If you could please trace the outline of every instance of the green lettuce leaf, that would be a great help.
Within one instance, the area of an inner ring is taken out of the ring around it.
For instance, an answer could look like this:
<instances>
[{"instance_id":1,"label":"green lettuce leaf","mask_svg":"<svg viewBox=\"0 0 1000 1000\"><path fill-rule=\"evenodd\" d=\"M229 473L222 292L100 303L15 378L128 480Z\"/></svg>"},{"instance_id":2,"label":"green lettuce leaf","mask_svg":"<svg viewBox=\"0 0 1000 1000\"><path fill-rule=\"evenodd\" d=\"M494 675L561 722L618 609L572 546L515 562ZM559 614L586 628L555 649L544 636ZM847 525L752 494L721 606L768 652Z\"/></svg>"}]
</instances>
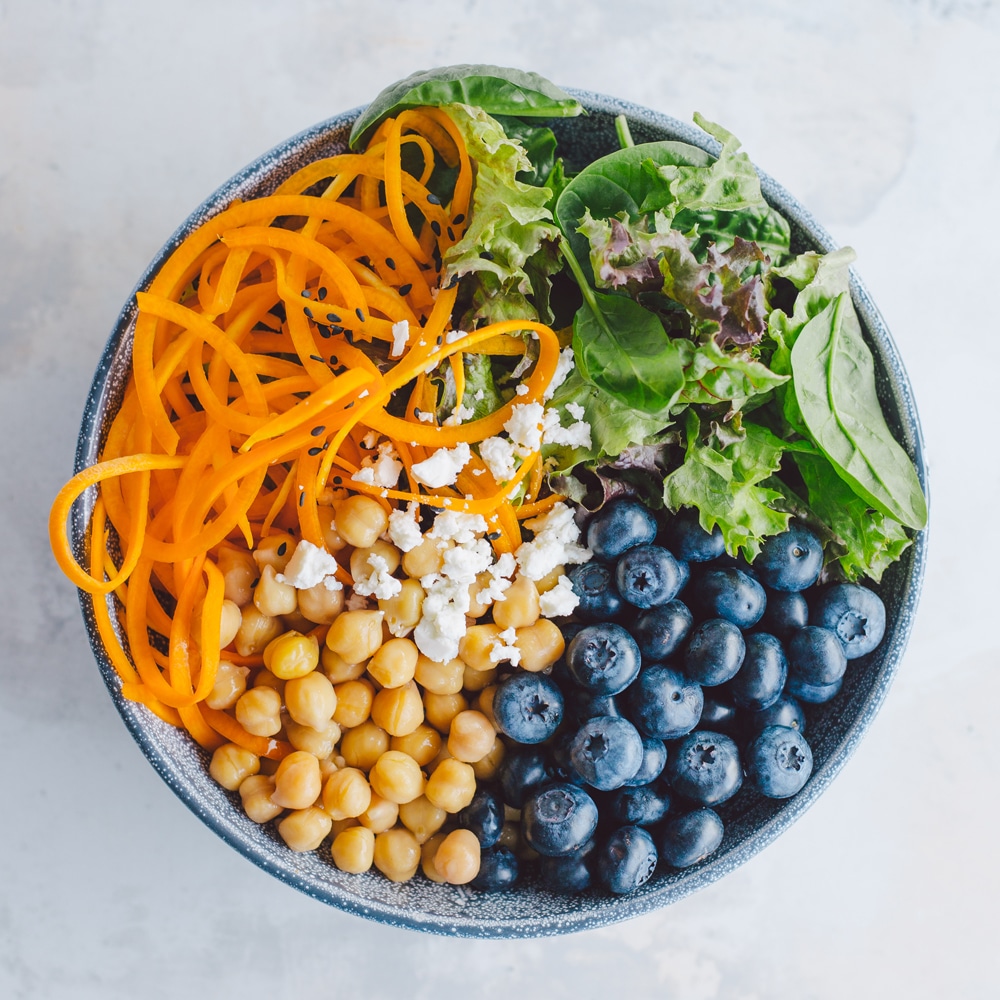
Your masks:
<instances>
[{"instance_id":1,"label":"green lettuce leaf","mask_svg":"<svg viewBox=\"0 0 1000 1000\"><path fill-rule=\"evenodd\" d=\"M685 378L684 386L677 403L711 405L726 401L730 402L730 412L741 411L749 400L770 392L788 381L789 376L777 374L766 365L750 356L748 351L725 351L718 346L713 338L698 346L690 341L678 341Z\"/></svg>"}]
</instances>

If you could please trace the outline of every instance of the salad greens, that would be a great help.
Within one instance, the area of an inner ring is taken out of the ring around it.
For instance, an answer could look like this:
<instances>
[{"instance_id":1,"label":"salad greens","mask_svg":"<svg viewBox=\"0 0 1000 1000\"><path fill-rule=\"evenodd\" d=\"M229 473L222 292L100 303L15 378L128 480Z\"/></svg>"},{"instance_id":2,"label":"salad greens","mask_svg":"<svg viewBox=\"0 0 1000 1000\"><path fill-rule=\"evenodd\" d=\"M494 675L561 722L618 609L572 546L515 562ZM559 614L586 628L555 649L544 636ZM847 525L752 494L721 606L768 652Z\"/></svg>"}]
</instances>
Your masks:
<instances>
[{"instance_id":1,"label":"salad greens","mask_svg":"<svg viewBox=\"0 0 1000 1000\"><path fill-rule=\"evenodd\" d=\"M624 118L615 125L621 147L569 176L554 133L543 120L581 113L579 102L534 74L486 66L462 66L414 75L384 92L357 121L352 146L388 114L419 105L442 106L462 132L477 171L468 229L443 260L443 281L460 283L455 323L465 329L496 319L535 319L570 330L575 367L548 402L566 426L583 411L590 440L542 447L552 487L591 506L622 490L638 490L672 510L694 506L705 529L720 528L729 552L754 559L764 538L785 529L792 515L808 522L825 542L829 573L852 580L866 575L877 581L927 521L926 503L913 465L888 428L876 391L875 365L851 300L848 274L854 251L792 253L789 223L764 200L755 168L731 132L695 114L695 122L719 144L718 156L676 140L634 144ZM467 385L476 387L476 417L512 398L518 378L535 357L528 336L523 359L465 357Z\"/></svg>"}]
</instances>

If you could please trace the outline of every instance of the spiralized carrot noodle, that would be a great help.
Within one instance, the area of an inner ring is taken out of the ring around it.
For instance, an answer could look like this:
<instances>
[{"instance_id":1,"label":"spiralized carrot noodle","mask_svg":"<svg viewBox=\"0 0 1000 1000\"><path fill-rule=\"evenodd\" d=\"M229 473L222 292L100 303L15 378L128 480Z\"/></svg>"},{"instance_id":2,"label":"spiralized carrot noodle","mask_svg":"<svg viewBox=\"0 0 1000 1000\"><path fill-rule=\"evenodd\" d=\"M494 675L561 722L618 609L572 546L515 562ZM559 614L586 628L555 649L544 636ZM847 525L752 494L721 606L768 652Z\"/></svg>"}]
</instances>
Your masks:
<instances>
[{"instance_id":1,"label":"spiralized carrot noodle","mask_svg":"<svg viewBox=\"0 0 1000 1000\"><path fill-rule=\"evenodd\" d=\"M324 545L323 509L350 492L367 494L389 509L411 502L487 515L496 553L514 551L521 541L519 520L546 511L559 497L542 495L542 465L537 452L526 457L510 482L498 483L476 453L454 487L427 492L410 469L442 447L473 446L502 431L516 403L541 402L555 374L560 348L556 334L544 324L510 320L449 337L458 288L440 288L441 256L465 233L475 177L460 131L441 109L417 109L381 123L364 152L316 160L284 181L273 195L234 204L192 232L174 251L138 298L130 380L97 463L75 475L60 491L50 511L50 539L58 564L77 587L94 596L96 627L127 698L144 704L165 722L183 727L207 750L228 741L275 760L292 751L286 741L251 735L231 713L206 705L222 661L261 671L261 655L220 648L220 621L227 586L219 559L251 552L275 530ZM519 397L480 419L450 427L419 419L436 410L437 391L426 375L439 365L450 365L462 403L465 352L523 356L528 332L538 341L538 357ZM386 489L352 479L362 461L362 440L372 429L391 442L403 466L406 488ZM76 562L67 531L73 505L89 490L97 492L87 536L88 564ZM457 172L450 202L442 202L428 187L435 157ZM348 560L343 558L336 577L350 584ZM404 154L421 164L413 174L403 167ZM405 321L408 334L401 350L398 332Z\"/></svg>"}]
</instances>

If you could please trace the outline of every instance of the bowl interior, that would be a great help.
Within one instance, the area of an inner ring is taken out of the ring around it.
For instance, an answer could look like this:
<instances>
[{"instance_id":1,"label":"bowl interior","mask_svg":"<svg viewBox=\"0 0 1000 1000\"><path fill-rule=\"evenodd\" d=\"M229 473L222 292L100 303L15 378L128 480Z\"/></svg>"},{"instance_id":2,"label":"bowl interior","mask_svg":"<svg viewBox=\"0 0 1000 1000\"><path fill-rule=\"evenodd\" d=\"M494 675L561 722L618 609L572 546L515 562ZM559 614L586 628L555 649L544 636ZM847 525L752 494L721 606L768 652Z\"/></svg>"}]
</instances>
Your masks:
<instances>
[{"instance_id":1,"label":"bowl interior","mask_svg":"<svg viewBox=\"0 0 1000 1000\"><path fill-rule=\"evenodd\" d=\"M529 878L508 892L483 894L465 888L432 884L419 875L406 884L394 884L376 873L351 875L340 872L323 851L297 855L286 848L272 829L255 824L244 815L237 794L226 792L207 775L207 755L187 736L121 696L119 682L94 625L92 597L81 593L81 604L94 653L117 709L150 763L184 803L233 848L277 878L325 903L381 922L452 935L483 937L529 937L569 932L622 920L664 906L725 875L771 842L820 795L851 754L879 708L902 657L911 628L923 574L927 534L925 530L885 576L878 590L886 605L889 624L884 641L874 653L852 663L839 696L831 703L811 708L808 733L815 760L814 774L802 792L789 802L771 801L749 790L718 809L727 827L722 847L705 862L682 871L659 870L647 884L628 897L614 898L592 891L570 897L548 893ZM146 288L152 276L185 235L236 199L265 195L306 162L343 151L358 108L320 124L280 145L247 167L207 199L174 234L139 280L137 290ZM677 138L716 153L719 146L693 126L611 97L576 91L589 115L552 124L570 168L576 168L617 147L614 116L626 113L635 142ZM875 359L878 389L889 424L915 462L926 491L926 479L919 422L906 373L887 328L863 286L855 278L851 291ZM133 295L121 314L98 366L81 426L76 463L78 469L95 462L127 383L135 315ZM765 196L793 225L793 251L834 249L833 242L804 209L770 178L761 176ZM85 529L94 499L87 495L74 510L73 541L79 557L85 552Z\"/></svg>"}]
</instances>

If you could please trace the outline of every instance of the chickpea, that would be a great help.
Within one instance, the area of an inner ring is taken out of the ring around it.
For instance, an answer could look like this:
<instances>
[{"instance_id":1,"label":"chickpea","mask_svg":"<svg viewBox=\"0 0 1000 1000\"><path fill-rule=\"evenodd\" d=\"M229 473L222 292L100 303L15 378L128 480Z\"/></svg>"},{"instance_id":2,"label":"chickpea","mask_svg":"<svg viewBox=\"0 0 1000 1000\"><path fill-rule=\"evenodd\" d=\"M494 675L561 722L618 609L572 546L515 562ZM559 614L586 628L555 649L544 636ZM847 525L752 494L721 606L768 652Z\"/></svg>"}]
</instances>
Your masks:
<instances>
[{"instance_id":1,"label":"chickpea","mask_svg":"<svg viewBox=\"0 0 1000 1000\"><path fill-rule=\"evenodd\" d=\"M376 834L383 832L392 828L397 821L399 808L397 804L372 793L371 803L368 808L358 816L359 823Z\"/></svg>"},{"instance_id":2,"label":"chickpea","mask_svg":"<svg viewBox=\"0 0 1000 1000\"><path fill-rule=\"evenodd\" d=\"M297 853L315 850L330 833L332 824L330 817L319 808L309 807L289 813L278 825L278 832L289 848Z\"/></svg>"},{"instance_id":3,"label":"chickpea","mask_svg":"<svg viewBox=\"0 0 1000 1000\"><path fill-rule=\"evenodd\" d=\"M382 611L359 610L343 612L332 624L326 638L326 646L341 657L347 663L357 663L369 659L381 647L383 640L382 626L384 615Z\"/></svg>"},{"instance_id":4,"label":"chickpea","mask_svg":"<svg viewBox=\"0 0 1000 1000\"><path fill-rule=\"evenodd\" d=\"M399 820L412 833L419 844L423 844L444 825L448 814L430 802L422 795L406 803L401 803L399 807Z\"/></svg>"},{"instance_id":5,"label":"chickpea","mask_svg":"<svg viewBox=\"0 0 1000 1000\"><path fill-rule=\"evenodd\" d=\"M234 641L235 650L242 656L249 656L261 653L267 645L283 631L283 625L280 618L266 615L259 611L253 603L248 603L241 608L241 624Z\"/></svg>"},{"instance_id":6,"label":"chickpea","mask_svg":"<svg viewBox=\"0 0 1000 1000\"><path fill-rule=\"evenodd\" d=\"M242 621L242 613L239 605L229 600L224 600L220 609L218 649L223 649L231 644L239 631ZM201 636L204 620L204 600L196 604L192 614L191 625L191 637L201 646Z\"/></svg>"},{"instance_id":7,"label":"chickpea","mask_svg":"<svg viewBox=\"0 0 1000 1000\"><path fill-rule=\"evenodd\" d=\"M253 688L262 687L269 687L276 691L283 698L285 682L277 677L265 668L258 671L254 677L253 684Z\"/></svg>"},{"instance_id":8,"label":"chickpea","mask_svg":"<svg viewBox=\"0 0 1000 1000\"><path fill-rule=\"evenodd\" d=\"M297 750L307 751L314 756L321 762L331 757L341 736L341 728L336 722L329 720L320 727L316 728L300 724L288 717L284 722L285 731L288 742Z\"/></svg>"},{"instance_id":9,"label":"chickpea","mask_svg":"<svg viewBox=\"0 0 1000 1000\"><path fill-rule=\"evenodd\" d=\"M381 797L399 804L410 802L422 794L425 783L424 776L415 760L403 752L390 750L382 754L370 771L369 780L373 791Z\"/></svg>"},{"instance_id":10,"label":"chickpea","mask_svg":"<svg viewBox=\"0 0 1000 1000\"><path fill-rule=\"evenodd\" d=\"M457 885L465 884L473 880L479 872L481 857L480 842L472 831L465 829L458 829L450 832L440 844L434 857L434 867L446 882Z\"/></svg>"},{"instance_id":11,"label":"chickpea","mask_svg":"<svg viewBox=\"0 0 1000 1000\"><path fill-rule=\"evenodd\" d=\"M379 609L385 613L385 623L391 635L401 637L407 635L420 621L425 592L417 579L408 578L401 581L401 591L391 598L382 598L378 600Z\"/></svg>"},{"instance_id":12,"label":"chickpea","mask_svg":"<svg viewBox=\"0 0 1000 1000\"><path fill-rule=\"evenodd\" d=\"M255 605L262 614L273 617L294 612L297 607L297 600L296 589L291 584L280 582L276 579L276 571L272 565L268 564L263 567L259 581L254 591L253 601Z\"/></svg>"},{"instance_id":13,"label":"chickpea","mask_svg":"<svg viewBox=\"0 0 1000 1000\"><path fill-rule=\"evenodd\" d=\"M420 863L421 853L420 846L411 832L403 827L396 827L376 834L373 855L374 866L392 881L401 882L409 880L415 873Z\"/></svg>"},{"instance_id":14,"label":"chickpea","mask_svg":"<svg viewBox=\"0 0 1000 1000\"><path fill-rule=\"evenodd\" d=\"M341 538L349 545L359 548L369 548L388 528L388 515L382 505L372 498L359 494L353 494L334 505L334 527Z\"/></svg>"},{"instance_id":15,"label":"chickpea","mask_svg":"<svg viewBox=\"0 0 1000 1000\"><path fill-rule=\"evenodd\" d=\"M501 765L506 755L506 746L500 738L496 737L493 747L483 758L471 764L477 781L488 781L497 777Z\"/></svg>"},{"instance_id":16,"label":"chickpea","mask_svg":"<svg viewBox=\"0 0 1000 1000\"><path fill-rule=\"evenodd\" d=\"M440 832L433 835L421 846L421 867L425 876L431 881L442 885L445 880L435 867L434 861L438 848L448 834L444 832Z\"/></svg>"},{"instance_id":17,"label":"chickpea","mask_svg":"<svg viewBox=\"0 0 1000 1000\"><path fill-rule=\"evenodd\" d=\"M559 565L540 580L534 581L539 594L543 594L553 589L558 585L560 578L566 574L566 569L564 565Z\"/></svg>"},{"instance_id":18,"label":"chickpea","mask_svg":"<svg viewBox=\"0 0 1000 1000\"><path fill-rule=\"evenodd\" d=\"M319 644L315 636L302 634L290 629L270 642L263 652L264 665L278 678L286 681L296 678L300 678L313 671L319 663Z\"/></svg>"},{"instance_id":19,"label":"chickpea","mask_svg":"<svg viewBox=\"0 0 1000 1000\"><path fill-rule=\"evenodd\" d=\"M494 622L503 630L512 627L516 629L533 625L538 619L540 614L539 593L535 583L524 575L519 575L505 592L503 601L499 601L494 604L493 611Z\"/></svg>"},{"instance_id":20,"label":"chickpea","mask_svg":"<svg viewBox=\"0 0 1000 1000\"><path fill-rule=\"evenodd\" d=\"M249 818L254 822L261 824L265 823L278 816L284 808L272 802L270 797L275 787L273 776L261 774L257 774L244 779L239 787L239 791L244 810Z\"/></svg>"},{"instance_id":21,"label":"chickpea","mask_svg":"<svg viewBox=\"0 0 1000 1000\"><path fill-rule=\"evenodd\" d=\"M336 529L335 522L335 513L333 508L329 506L320 506L317 510L318 517L325 547L331 553L335 553L343 549L347 544Z\"/></svg>"},{"instance_id":22,"label":"chickpea","mask_svg":"<svg viewBox=\"0 0 1000 1000\"><path fill-rule=\"evenodd\" d=\"M260 766L259 757L252 752L233 743L225 743L213 752L209 768L212 778L223 787L230 791L236 791L247 777L257 774Z\"/></svg>"},{"instance_id":23,"label":"chickpea","mask_svg":"<svg viewBox=\"0 0 1000 1000\"><path fill-rule=\"evenodd\" d=\"M369 718L374 695L374 687L370 681L362 679L360 680L351 680L335 685L336 707L333 716L334 721L346 729L359 726Z\"/></svg>"},{"instance_id":24,"label":"chickpea","mask_svg":"<svg viewBox=\"0 0 1000 1000\"><path fill-rule=\"evenodd\" d=\"M476 708L485 715L497 729L496 722L492 707L494 698L497 690L497 686L491 684L480 691L476 701Z\"/></svg>"},{"instance_id":25,"label":"chickpea","mask_svg":"<svg viewBox=\"0 0 1000 1000\"><path fill-rule=\"evenodd\" d=\"M404 736L414 732L424 720L424 707L417 684L411 680L399 687L383 689L376 694L372 702L371 717L374 722L392 736Z\"/></svg>"},{"instance_id":26,"label":"chickpea","mask_svg":"<svg viewBox=\"0 0 1000 1000\"><path fill-rule=\"evenodd\" d=\"M345 830L361 826L356 818L348 818L341 820L333 820L331 828L331 835L335 838Z\"/></svg>"},{"instance_id":27,"label":"chickpea","mask_svg":"<svg viewBox=\"0 0 1000 1000\"><path fill-rule=\"evenodd\" d=\"M433 728L424 722L411 733L401 736L393 736L390 740L390 749L402 751L410 756L423 768L436 758L442 746L442 739L440 734Z\"/></svg>"},{"instance_id":28,"label":"chickpea","mask_svg":"<svg viewBox=\"0 0 1000 1000\"><path fill-rule=\"evenodd\" d=\"M490 600L480 602L479 595L488 591L493 577L487 570L477 575L476 581L469 588L470 605L467 616L476 619L483 617L494 603Z\"/></svg>"},{"instance_id":29,"label":"chickpea","mask_svg":"<svg viewBox=\"0 0 1000 1000\"><path fill-rule=\"evenodd\" d=\"M367 668L367 659L357 663L348 663L339 655L324 644L321 653L321 666L324 673L330 681L336 685L349 680L354 680L363 676Z\"/></svg>"},{"instance_id":30,"label":"chickpea","mask_svg":"<svg viewBox=\"0 0 1000 1000\"><path fill-rule=\"evenodd\" d=\"M259 575L259 570L251 554L224 544L218 549L217 564L224 577L224 598L242 608L252 600L253 588Z\"/></svg>"},{"instance_id":31,"label":"chickpea","mask_svg":"<svg viewBox=\"0 0 1000 1000\"><path fill-rule=\"evenodd\" d=\"M283 623L285 630L295 631L304 634L311 632L316 623L304 617L298 609L294 612L281 615L281 619ZM300 591L296 591L297 596Z\"/></svg>"},{"instance_id":32,"label":"chickpea","mask_svg":"<svg viewBox=\"0 0 1000 1000\"><path fill-rule=\"evenodd\" d=\"M498 674L497 666L487 670L478 670L466 665L463 675L463 688L470 693L475 693L495 683Z\"/></svg>"},{"instance_id":33,"label":"chickpea","mask_svg":"<svg viewBox=\"0 0 1000 1000\"><path fill-rule=\"evenodd\" d=\"M367 772L388 748L389 734L370 720L344 732L341 739L340 752L348 766L355 767Z\"/></svg>"},{"instance_id":34,"label":"chickpea","mask_svg":"<svg viewBox=\"0 0 1000 1000\"><path fill-rule=\"evenodd\" d=\"M491 657L491 653L502 629L496 624L487 623L469 627L459 643L459 655L465 664L476 670L485 671L496 668L496 663Z\"/></svg>"},{"instance_id":35,"label":"chickpea","mask_svg":"<svg viewBox=\"0 0 1000 1000\"><path fill-rule=\"evenodd\" d=\"M261 539L252 554L259 571L263 571L266 566L271 566L275 573L281 572L286 568L294 553L297 543L294 537L284 532L275 532Z\"/></svg>"},{"instance_id":36,"label":"chickpea","mask_svg":"<svg viewBox=\"0 0 1000 1000\"><path fill-rule=\"evenodd\" d=\"M271 687L259 686L245 692L237 701L235 707L236 718L246 731L256 736L267 737L277 734L281 728L280 710L281 706L281 695Z\"/></svg>"},{"instance_id":37,"label":"chickpea","mask_svg":"<svg viewBox=\"0 0 1000 1000\"><path fill-rule=\"evenodd\" d=\"M246 680L249 673L249 668L236 665L226 660L220 660L212 690L205 698L205 703L211 708L218 710L225 710L233 707L238 699L246 691Z\"/></svg>"},{"instance_id":38,"label":"chickpea","mask_svg":"<svg viewBox=\"0 0 1000 1000\"><path fill-rule=\"evenodd\" d=\"M368 577L372 571L372 565L369 561L369 557L373 555L380 557L385 560L388 574L392 574L399 568L401 556L400 550L390 542L378 538L372 545L364 548L356 548L350 556L350 572L353 579Z\"/></svg>"},{"instance_id":39,"label":"chickpea","mask_svg":"<svg viewBox=\"0 0 1000 1000\"><path fill-rule=\"evenodd\" d=\"M522 653L519 665L522 669L532 672L539 672L556 663L562 655L566 645L561 630L551 620L540 618L534 625L516 629L514 644Z\"/></svg>"},{"instance_id":40,"label":"chickpea","mask_svg":"<svg viewBox=\"0 0 1000 1000\"><path fill-rule=\"evenodd\" d=\"M404 572L408 577L418 580L426 576L439 572L443 564L445 550L454 546L451 541L441 544L438 540L425 537L418 545L402 556L402 564Z\"/></svg>"},{"instance_id":41,"label":"chickpea","mask_svg":"<svg viewBox=\"0 0 1000 1000\"><path fill-rule=\"evenodd\" d=\"M330 775L323 787L322 798L324 810L335 820L360 817L370 806L372 799L372 790L367 779L361 770L351 767L346 767Z\"/></svg>"},{"instance_id":42,"label":"chickpea","mask_svg":"<svg viewBox=\"0 0 1000 1000\"><path fill-rule=\"evenodd\" d=\"M476 784L474 771L468 763L449 758L441 762L428 779L425 791L425 795L432 804L453 814L468 806L475 794Z\"/></svg>"},{"instance_id":43,"label":"chickpea","mask_svg":"<svg viewBox=\"0 0 1000 1000\"><path fill-rule=\"evenodd\" d=\"M298 610L305 619L317 624L331 624L343 610L345 601L343 588L335 590L328 589L323 581L311 587L297 591Z\"/></svg>"},{"instance_id":44,"label":"chickpea","mask_svg":"<svg viewBox=\"0 0 1000 1000\"><path fill-rule=\"evenodd\" d=\"M271 796L273 803L294 810L300 810L314 805L321 792L321 777L317 758L310 753L303 751L294 751L281 760L275 776L275 789Z\"/></svg>"},{"instance_id":45,"label":"chickpea","mask_svg":"<svg viewBox=\"0 0 1000 1000\"><path fill-rule=\"evenodd\" d=\"M446 663L436 662L420 653L417 660L414 678L422 688L433 693L445 695L458 693L462 690L465 671L465 663L458 657Z\"/></svg>"},{"instance_id":46,"label":"chickpea","mask_svg":"<svg viewBox=\"0 0 1000 1000\"><path fill-rule=\"evenodd\" d=\"M353 826L338 833L334 839L331 848L332 858L338 869L350 873L357 874L370 870L374 857L375 835L371 830L361 826Z\"/></svg>"},{"instance_id":47,"label":"chickpea","mask_svg":"<svg viewBox=\"0 0 1000 1000\"><path fill-rule=\"evenodd\" d=\"M332 718L337 706L337 696L334 686L323 674L314 670L302 676L295 677L287 681L284 692L286 707L293 720L301 725L319 729L328 724Z\"/></svg>"},{"instance_id":48,"label":"chickpea","mask_svg":"<svg viewBox=\"0 0 1000 1000\"><path fill-rule=\"evenodd\" d=\"M474 710L467 710L457 714L452 720L447 743L449 752L455 759L468 763L479 761L491 751L496 741L496 730L484 714Z\"/></svg>"},{"instance_id":49,"label":"chickpea","mask_svg":"<svg viewBox=\"0 0 1000 1000\"><path fill-rule=\"evenodd\" d=\"M397 688L413 680L419 655L416 645L409 638L392 638L383 644L372 657L368 665L368 673L382 688Z\"/></svg>"},{"instance_id":50,"label":"chickpea","mask_svg":"<svg viewBox=\"0 0 1000 1000\"><path fill-rule=\"evenodd\" d=\"M425 691L423 709L427 722L441 733L447 733L450 727L452 719L460 712L468 709L468 701L461 693L450 695L438 695Z\"/></svg>"}]
</instances>

